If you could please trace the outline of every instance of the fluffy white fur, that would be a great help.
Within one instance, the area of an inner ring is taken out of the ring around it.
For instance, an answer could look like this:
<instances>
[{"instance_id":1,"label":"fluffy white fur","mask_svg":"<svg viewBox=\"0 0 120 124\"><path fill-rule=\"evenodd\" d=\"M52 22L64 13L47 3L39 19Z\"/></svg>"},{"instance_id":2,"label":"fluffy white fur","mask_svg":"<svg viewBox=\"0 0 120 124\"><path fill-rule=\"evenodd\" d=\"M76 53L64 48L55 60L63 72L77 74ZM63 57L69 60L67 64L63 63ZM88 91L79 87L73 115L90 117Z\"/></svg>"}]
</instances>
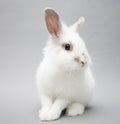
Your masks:
<instances>
[{"instance_id":1,"label":"fluffy white fur","mask_svg":"<svg viewBox=\"0 0 120 124\"><path fill-rule=\"evenodd\" d=\"M91 70L90 66L91 64L91 60L87 50L84 42L81 38L78 33L78 30L81 26L84 21L84 18L82 17L74 24L72 26L68 27L63 23L60 20L58 15L53 9L49 8L48 7L45 11L46 21L47 26L49 33L50 31L50 36L46 46L44 49L44 57L38 68L37 73L37 86L38 88L41 105L41 109L39 112L39 116L42 121L49 121L57 119L60 117L62 111L66 108L66 114L69 116L74 116L83 114L85 106L88 104L91 98L94 85L94 79ZM69 43L70 41L73 46L73 50L69 51L65 50L62 46L62 44L67 43ZM81 62L75 62L74 58L79 56L80 60L84 61L86 62L83 66ZM50 20L52 16L52 24L50 25ZM55 22L59 27L55 27ZM53 28L57 28L54 31ZM54 26L52 27L50 26L52 25Z\"/></svg>"}]
</instances>

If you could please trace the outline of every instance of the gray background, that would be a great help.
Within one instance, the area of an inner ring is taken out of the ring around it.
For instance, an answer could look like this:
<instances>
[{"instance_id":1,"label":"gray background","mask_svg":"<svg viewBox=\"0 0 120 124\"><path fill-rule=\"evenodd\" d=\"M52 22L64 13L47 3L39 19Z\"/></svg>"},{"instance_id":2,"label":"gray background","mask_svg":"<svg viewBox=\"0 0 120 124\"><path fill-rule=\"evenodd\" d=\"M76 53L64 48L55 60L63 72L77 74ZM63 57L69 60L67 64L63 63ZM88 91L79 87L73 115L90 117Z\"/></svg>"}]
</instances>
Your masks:
<instances>
[{"instance_id":1,"label":"gray background","mask_svg":"<svg viewBox=\"0 0 120 124\"><path fill-rule=\"evenodd\" d=\"M93 67L93 71L95 76L97 85L95 91L93 100L90 107L83 116L79 116L74 118L66 117L61 118L61 119L50 123L55 123L59 124L64 123L79 124L77 123L86 124L119 124L120 122L120 63L119 65L120 57L119 53L120 51L120 0L55 0L0 0L0 124L39 124L41 123L38 117L39 101L37 95L36 85L35 81L35 77L36 69L39 63L42 58L42 49L46 42L48 35L45 25L44 21L43 10L46 6L50 6L57 10L60 14L63 20L69 24L71 24L77 20L81 16L86 16L86 23L80 32L81 35L86 42L88 49L91 54L94 63Z\"/></svg>"}]
</instances>

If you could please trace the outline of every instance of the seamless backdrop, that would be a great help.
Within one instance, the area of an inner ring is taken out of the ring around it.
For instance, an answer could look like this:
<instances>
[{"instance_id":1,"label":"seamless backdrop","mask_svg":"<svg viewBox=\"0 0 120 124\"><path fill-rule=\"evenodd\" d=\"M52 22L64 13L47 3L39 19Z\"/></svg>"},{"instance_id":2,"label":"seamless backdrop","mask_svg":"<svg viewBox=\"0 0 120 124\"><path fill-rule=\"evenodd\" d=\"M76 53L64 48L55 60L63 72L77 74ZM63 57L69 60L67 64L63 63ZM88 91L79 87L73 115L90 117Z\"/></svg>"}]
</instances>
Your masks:
<instances>
[{"instance_id":1,"label":"seamless backdrop","mask_svg":"<svg viewBox=\"0 0 120 124\"><path fill-rule=\"evenodd\" d=\"M60 14L62 19L69 25L73 23L81 16L85 16L86 22L82 29L80 30L80 34L85 41L93 60L93 66L92 66L96 81L96 87L93 100L90 106L86 111L84 115L73 118L68 117L64 117L57 121L49 123L61 124L64 123L74 124L72 123L79 124L119 124L120 122L120 56L119 54L120 50L120 0L50 0L0 0L0 124L39 124L41 123L38 117L38 110L40 106L38 101L35 78L36 70L39 63L42 58L42 49L46 42L48 35L45 25L43 12L44 8L48 6L52 7L57 10Z\"/></svg>"}]
</instances>

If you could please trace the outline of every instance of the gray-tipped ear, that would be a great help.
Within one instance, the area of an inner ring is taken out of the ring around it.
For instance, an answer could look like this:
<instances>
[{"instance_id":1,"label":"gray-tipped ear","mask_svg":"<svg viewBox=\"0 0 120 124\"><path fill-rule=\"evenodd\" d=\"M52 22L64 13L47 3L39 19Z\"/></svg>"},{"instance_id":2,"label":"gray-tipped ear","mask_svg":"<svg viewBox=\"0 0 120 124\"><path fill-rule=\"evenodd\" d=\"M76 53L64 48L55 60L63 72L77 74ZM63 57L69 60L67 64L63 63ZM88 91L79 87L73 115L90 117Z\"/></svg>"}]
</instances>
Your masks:
<instances>
[{"instance_id":1,"label":"gray-tipped ear","mask_svg":"<svg viewBox=\"0 0 120 124\"><path fill-rule=\"evenodd\" d=\"M84 17L80 17L77 22L75 22L72 26L73 30L78 31L79 31L79 30L83 25L85 21L85 18Z\"/></svg>"},{"instance_id":2,"label":"gray-tipped ear","mask_svg":"<svg viewBox=\"0 0 120 124\"><path fill-rule=\"evenodd\" d=\"M52 34L53 34L58 37L59 32L60 34L61 26L59 16L52 8L46 8L45 11L45 19L47 28L51 35Z\"/></svg>"}]
</instances>

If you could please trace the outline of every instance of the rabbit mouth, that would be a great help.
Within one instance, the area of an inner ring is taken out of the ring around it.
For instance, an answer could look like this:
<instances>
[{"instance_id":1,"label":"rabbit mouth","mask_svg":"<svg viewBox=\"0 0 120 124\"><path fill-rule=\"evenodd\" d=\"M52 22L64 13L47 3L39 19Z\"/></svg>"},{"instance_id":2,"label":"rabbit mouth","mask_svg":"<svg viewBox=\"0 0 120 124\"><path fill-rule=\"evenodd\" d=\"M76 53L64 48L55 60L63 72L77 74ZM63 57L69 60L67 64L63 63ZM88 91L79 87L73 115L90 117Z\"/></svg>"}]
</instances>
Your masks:
<instances>
[{"instance_id":1,"label":"rabbit mouth","mask_svg":"<svg viewBox=\"0 0 120 124\"><path fill-rule=\"evenodd\" d=\"M88 61L82 61L80 62L82 67L86 66L87 62Z\"/></svg>"},{"instance_id":2,"label":"rabbit mouth","mask_svg":"<svg viewBox=\"0 0 120 124\"><path fill-rule=\"evenodd\" d=\"M67 67L67 70L77 71L84 70L87 66L87 62L81 61L82 62L77 62L73 61L75 62L71 64L69 68L69 64Z\"/></svg>"}]
</instances>

